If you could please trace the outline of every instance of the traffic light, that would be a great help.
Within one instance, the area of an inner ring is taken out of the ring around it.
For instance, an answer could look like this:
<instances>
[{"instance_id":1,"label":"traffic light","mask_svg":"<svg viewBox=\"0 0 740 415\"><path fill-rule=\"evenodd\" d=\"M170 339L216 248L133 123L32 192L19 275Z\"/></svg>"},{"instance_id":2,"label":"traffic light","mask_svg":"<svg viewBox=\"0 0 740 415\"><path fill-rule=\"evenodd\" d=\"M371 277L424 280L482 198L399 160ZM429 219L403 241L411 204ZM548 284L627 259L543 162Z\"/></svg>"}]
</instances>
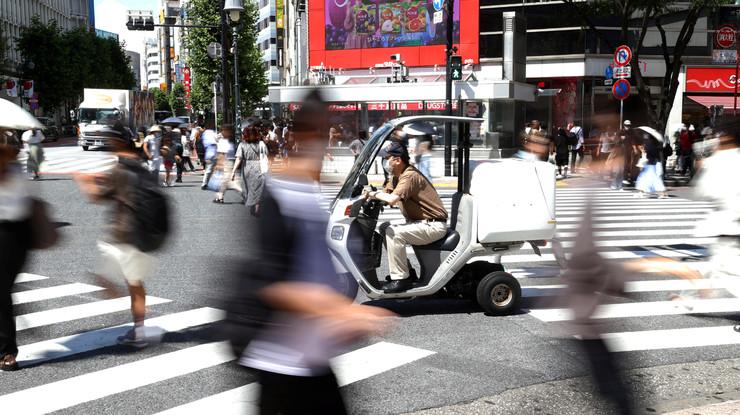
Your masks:
<instances>
[{"instance_id":1,"label":"traffic light","mask_svg":"<svg viewBox=\"0 0 740 415\"><path fill-rule=\"evenodd\" d=\"M128 12L126 25L128 30L137 31L154 31L154 22L153 13L148 10L129 10Z\"/></svg>"},{"instance_id":2,"label":"traffic light","mask_svg":"<svg viewBox=\"0 0 740 415\"><path fill-rule=\"evenodd\" d=\"M462 80L462 57L458 55L450 56L450 76L451 80Z\"/></svg>"}]
</instances>

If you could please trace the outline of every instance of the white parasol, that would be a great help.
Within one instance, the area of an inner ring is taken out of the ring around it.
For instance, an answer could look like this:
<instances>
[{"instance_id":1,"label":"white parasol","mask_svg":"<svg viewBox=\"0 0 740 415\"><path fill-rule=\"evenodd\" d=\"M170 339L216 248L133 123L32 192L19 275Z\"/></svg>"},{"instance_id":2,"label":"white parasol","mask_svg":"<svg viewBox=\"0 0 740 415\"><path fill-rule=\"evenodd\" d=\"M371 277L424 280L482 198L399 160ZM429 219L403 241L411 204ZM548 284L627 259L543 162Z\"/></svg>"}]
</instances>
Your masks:
<instances>
[{"instance_id":1,"label":"white parasol","mask_svg":"<svg viewBox=\"0 0 740 415\"><path fill-rule=\"evenodd\" d=\"M29 112L17 105L7 100L0 98L0 128L23 130L35 128L43 129L43 125Z\"/></svg>"},{"instance_id":2,"label":"white parasol","mask_svg":"<svg viewBox=\"0 0 740 415\"><path fill-rule=\"evenodd\" d=\"M662 143L664 140L663 135L661 134L656 130L650 127L646 126L641 126L636 128L649 134Z\"/></svg>"}]
</instances>

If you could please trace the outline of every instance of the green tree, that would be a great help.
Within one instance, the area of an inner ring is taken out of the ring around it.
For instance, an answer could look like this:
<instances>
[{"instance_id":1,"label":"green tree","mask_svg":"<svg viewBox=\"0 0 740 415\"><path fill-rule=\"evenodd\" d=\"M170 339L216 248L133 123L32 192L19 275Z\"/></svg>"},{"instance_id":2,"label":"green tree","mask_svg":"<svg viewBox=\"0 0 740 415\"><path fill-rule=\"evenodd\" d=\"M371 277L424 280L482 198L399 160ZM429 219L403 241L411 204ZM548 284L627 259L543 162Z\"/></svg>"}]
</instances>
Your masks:
<instances>
[{"instance_id":1,"label":"green tree","mask_svg":"<svg viewBox=\"0 0 740 415\"><path fill-rule=\"evenodd\" d=\"M616 47L621 44L629 45L633 49L632 68L632 76L638 91L640 100L645 109L651 123L661 131L666 129L668 120L679 85L678 79L683 65L683 57L694 32L695 26L699 17L723 4L731 4L733 0L692 0L688 1L662 0L594 0L587 2L575 0L560 0L569 5L585 26L597 36L602 45L606 47L607 51L613 53ZM639 63L639 59L643 52L645 38L651 26L658 29L661 39L659 49L666 67L662 82L662 92L658 97L653 96L643 76ZM615 44L607 31L598 28L597 22L605 18L617 18L620 23L619 43ZM672 16L679 16L684 21L674 42L669 42L663 24Z\"/></svg>"},{"instance_id":2,"label":"green tree","mask_svg":"<svg viewBox=\"0 0 740 415\"><path fill-rule=\"evenodd\" d=\"M158 88L152 88L148 90L153 94L154 103L156 111L170 111L172 110L170 106L169 98L167 93Z\"/></svg>"},{"instance_id":3,"label":"green tree","mask_svg":"<svg viewBox=\"0 0 740 415\"><path fill-rule=\"evenodd\" d=\"M188 5L188 15L193 23L220 26L216 28L197 28L189 29L185 41L189 51L188 66L192 69L193 79L191 94L191 103L196 110L209 110L212 106L213 91L211 85L220 73L221 65L220 61L211 59L207 53L207 46L213 42L221 43L220 18L220 1L206 0L192 0ZM238 32L239 68L239 76L242 114L246 115L251 114L255 107L267 94L267 85L261 58L256 42L256 27L258 12L255 2L244 2L245 9L241 16ZM231 28L226 28L226 44L223 48L228 70L226 75L227 79L233 79L233 56L229 53L231 42ZM228 108L233 108L233 104L228 104Z\"/></svg>"},{"instance_id":4,"label":"green tree","mask_svg":"<svg viewBox=\"0 0 740 415\"><path fill-rule=\"evenodd\" d=\"M185 92L184 87L181 83L177 83L173 85L171 92L168 95L168 100L170 108L173 114L178 115L185 115Z\"/></svg>"},{"instance_id":5,"label":"green tree","mask_svg":"<svg viewBox=\"0 0 740 415\"><path fill-rule=\"evenodd\" d=\"M113 39L104 39L96 36L94 32L79 29L62 32L55 21L44 24L35 16L29 26L23 29L18 39L17 47L24 60L34 64L25 65L22 76L27 79L33 79L35 83L34 87L39 95L39 103L45 110L52 111L65 104L69 108L76 106L82 98L83 88L132 89L135 85L135 79L130 66L130 59L125 55L124 46Z\"/></svg>"},{"instance_id":6,"label":"green tree","mask_svg":"<svg viewBox=\"0 0 740 415\"><path fill-rule=\"evenodd\" d=\"M6 64L7 64L6 59L6 53L8 49L8 39L3 31L2 25L0 25L0 73L4 72Z\"/></svg>"}]
</instances>

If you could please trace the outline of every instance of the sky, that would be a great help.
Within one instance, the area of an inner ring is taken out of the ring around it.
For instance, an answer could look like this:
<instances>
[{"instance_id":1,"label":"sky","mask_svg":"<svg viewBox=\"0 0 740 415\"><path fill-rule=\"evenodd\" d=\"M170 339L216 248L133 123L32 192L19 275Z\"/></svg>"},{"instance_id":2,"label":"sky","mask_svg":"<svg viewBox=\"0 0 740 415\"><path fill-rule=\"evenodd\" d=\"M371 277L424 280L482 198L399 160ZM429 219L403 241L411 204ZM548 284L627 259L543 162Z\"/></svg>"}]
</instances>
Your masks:
<instances>
[{"instance_id":1,"label":"sky","mask_svg":"<svg viewBox=\"0 0 740 415\"><path fill-rule=\"evenodd\" d=\"M125 41L125 49L139 53L142 58L142 67L141 69L142 77L145 77L146 72L143 66L145 62L145 51L144 43L146 39L155 37L155 32L135 31L130 31L125 27L127 10L152 10L157 17L159 0L94 0L95 12L96 28L118 34L121 41Z\"/></svg>"}]
</instances>

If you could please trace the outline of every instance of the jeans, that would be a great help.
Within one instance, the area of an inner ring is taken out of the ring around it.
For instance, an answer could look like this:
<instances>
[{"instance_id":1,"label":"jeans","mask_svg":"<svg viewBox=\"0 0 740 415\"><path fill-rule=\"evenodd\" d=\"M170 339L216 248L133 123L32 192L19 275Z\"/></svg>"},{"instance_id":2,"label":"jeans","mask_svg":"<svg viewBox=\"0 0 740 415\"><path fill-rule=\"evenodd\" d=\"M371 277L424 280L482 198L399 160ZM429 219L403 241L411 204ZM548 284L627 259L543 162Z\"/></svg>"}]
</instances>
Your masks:
<instances>
[{"instance_id":1,"label":"jeans","mask_svg":"<svg viewBox=\"0 0 740 415\"><path fill-rule=\"evenodd\" d=\"M614 172L614 179L612 185L613 188L620 189L623 187L624 174L624 170L621 168L616 168Z\"/></svg>"},{"instance_id":2,"label":"jeans","mask_svg":"<svg viewBox=\"0 0 740 415\"><path fill-rule=\"evenodd\" d=\"M216 157L211 158L213 159L207 160L206 159L205 170L202 182L202 186L204 186L208 185L208 183L214 171L217 161Z\"/></svg>"},{"instance_id":3,"label":"jeans","mask_svg":"<svg viewBox=\"0 0 740 415\"><path fill-rule=\"evenodd\" d=\"M431 182L432 180L432 176L430 171L431 165L431 154L425 154L420 157L419 161L418 166L419 171Z\"/></svg>"},{"instance_id":4,"label":"jeans","mask_svg":"<svg viewBox=\"0 0 740 415\"><path fill-rule=\"evenodd\" d=\"M579 166L583 161L584 157L584 148L582 147L579 149L575 150L571 150L571 154L570 167L571 172L575 173L576 162L577 157L579 158L578 162Z\"/></svg>"}]
</instances>

